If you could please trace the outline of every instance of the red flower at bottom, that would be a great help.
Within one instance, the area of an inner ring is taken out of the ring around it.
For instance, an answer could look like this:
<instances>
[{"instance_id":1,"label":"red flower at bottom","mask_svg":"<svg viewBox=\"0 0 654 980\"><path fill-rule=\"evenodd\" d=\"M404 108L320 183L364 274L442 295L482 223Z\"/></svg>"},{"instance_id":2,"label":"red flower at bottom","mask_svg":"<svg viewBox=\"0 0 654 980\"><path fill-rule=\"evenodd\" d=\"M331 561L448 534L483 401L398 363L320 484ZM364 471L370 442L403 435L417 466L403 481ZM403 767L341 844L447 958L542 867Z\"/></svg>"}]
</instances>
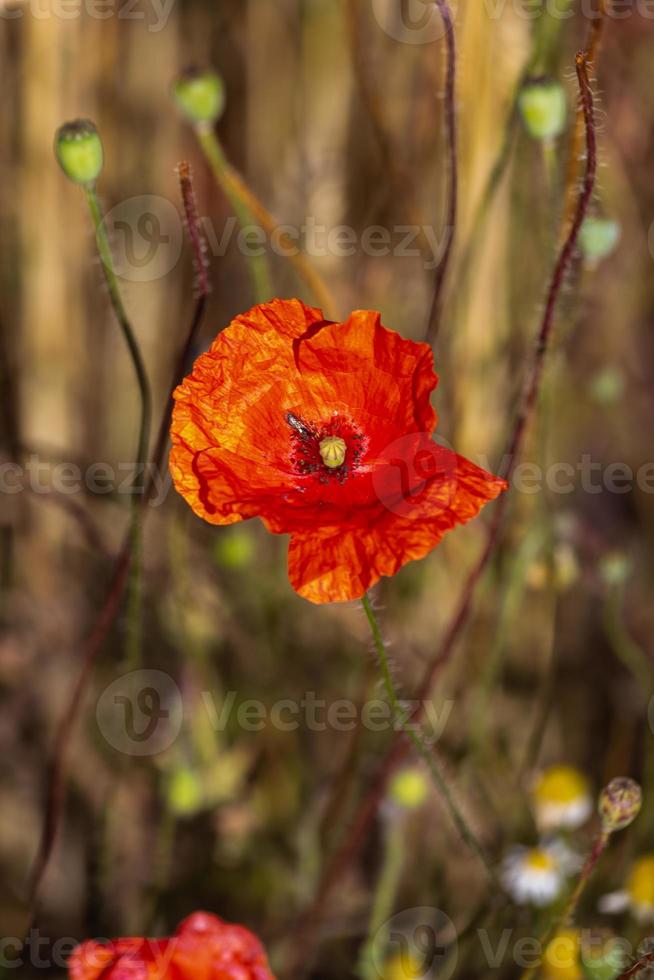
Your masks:
<instances>
[{"instance_id":1,"label":"red flower at bottom","mask_svg":"<svg viewBox=\"0 0 654 980\"><path fill-rule=\"evenodd\" d=\"M258 939L244 927L226 923L214 915L204 912L195 912L180 924L174 936L165 939L121 938L104 944L91 940L80 945L72 953L68 966L70 980L275 980L268 966L264 951Z\"/></svg>"},{"instance_id":2,"label":"red flower at bottom","mask_svg":"<svg viewBox=\"0 0 654 980\"><path fill-rule=\"evenodd\" d=\"M431 439L437 421L429 396L437 384L431 347L404 339L381 325L379 313L357 310L343 323L326 322L320 312L296 300L275 300L236 318L216 339L175 393L170 466L175 486L197 514L213 524L231 524L257 515L273 533L290 533L289 574L292 585L303 597L318 603L357 599L382 576L394 575L407 561L424 557L456 523L465 523L506 487L506 483Z\"/></svg>"}]
</instances>

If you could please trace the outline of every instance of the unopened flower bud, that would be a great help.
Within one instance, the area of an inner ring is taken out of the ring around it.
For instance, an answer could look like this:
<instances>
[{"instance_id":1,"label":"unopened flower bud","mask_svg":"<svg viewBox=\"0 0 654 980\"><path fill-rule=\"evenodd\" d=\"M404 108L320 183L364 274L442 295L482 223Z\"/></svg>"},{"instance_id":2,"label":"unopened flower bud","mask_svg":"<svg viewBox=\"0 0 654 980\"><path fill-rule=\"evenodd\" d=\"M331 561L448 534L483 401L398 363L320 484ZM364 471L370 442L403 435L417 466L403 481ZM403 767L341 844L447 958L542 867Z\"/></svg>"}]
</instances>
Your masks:
<instances>
[{"instance_id":1,"label":"unopened flower bud","mask_svg":"<svg viewBox=\"0 0 654 980\"><path fill-rule=\"evenodd\" d=\"M584 257L592 262L599 262L610 255L618 244L621 233L621 228L618 222L609 218L593 217L587 217L581 228L579 238L579 246Z\"/></svg>"},{"instance_id":2,"label":"unopened flower bud","mask_svg":"<svg viewBox=\"0 0 654 980\"><path fill-rule=\"evenodd\" d=\"M640 786L632 779L625 777L619 777L612 780L600 794L598 810L602 821L603 830L609 833L626 828L634 821L640 811L642 803L642 792Z\"/></svg>"},{"instance_id":3,"label":"unopened flower bud","mask_svg":"<svg viewBox=\"0 0 654 980\"><path fill-rule=\"evenodd\" d=\"M565 128L567 112L566 94L562 85L553 79L540 79L527 82L520 93L518 101L519 110L525 127L530 136L535 139L545 141L551 141L561 134Z\"/></svg>"},{"instance_id":4,"label":"unopened flower bud","mask_svg":"<svg viewBox=\"0 0 654 980\"><path fill-rule=\"evenodd\" d=\"M224 111L225 103L225 88L222 78L212 70L194 69L188 70L179 77L173 86L173 94L178 107L190 122L196 124L213 124L218 120Z\"/></svg>"},{"instance_id":5,"label":"unopened flower bud","mask_svg":"<svg viewBox=\"0 0 654 980\"><path fill-rule=\"evenodd\" d=\"M389 789L389 796L392 802L404 809L416 809L424 803L428 794L429 786L424 774L419 768L407 768L397 773L390 782Z\"/></svg>"},{"instance_id":6,"label":"unopened flower bud","mask_svg":"<svg viewBox=\"0 0 654 980\"><path fill-rule=\"evenodd\" d=\"M101 173L103 162L103 146L96 127L90 120L80 119L64 124L56 131L54 148L57 159L66 176L75 183L84 184L93 183Z\"/></svg>"}]
</instances>

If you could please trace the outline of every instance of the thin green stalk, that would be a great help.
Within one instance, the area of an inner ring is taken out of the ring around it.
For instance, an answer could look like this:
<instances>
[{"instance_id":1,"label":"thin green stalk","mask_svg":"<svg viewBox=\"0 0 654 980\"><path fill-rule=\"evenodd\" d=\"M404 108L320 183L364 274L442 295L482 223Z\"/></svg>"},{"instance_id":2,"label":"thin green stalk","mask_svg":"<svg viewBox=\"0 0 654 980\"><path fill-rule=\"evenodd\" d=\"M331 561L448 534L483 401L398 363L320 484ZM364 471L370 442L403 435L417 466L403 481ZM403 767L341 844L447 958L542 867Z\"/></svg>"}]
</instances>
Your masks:
<instances>
[{"instance_id":1,"label":"thin green stalk","mask_svg":"<svg viewBox=\"0 0 654 980\"><path fill-rule=\"evenodd\" d=\"M142 551L141 498L138 487L139 481L144 481L150 434L152 408L150 388L141 352L121 297L108 238L94 183L88 183L84 188L95 231L96 242L111 303L129 351L138 384L141 408L138 442L135 463L135 474L131 505L130 550L131 555L128 588L127 620L128 624L127 653L127 663L134 668L140 662L141 635L142 577Z\"/></svg>"},{"instance_id":2,"label":"thin green stalk","mask_svg":"<svg viewBox=\"0 0 654 980\"><path fill-rule=\"evenodd\" d=\"M217 182L229 200L242 229L255 225L260 226L253 212L241 195L237 191L231 168L218 137L211 126L200 123L195 126L196 135ZM247 260L255 298L258 304L268 302L273 295L267 257L264 252L257 256L250 251L247 256Z\"/></svg>"},{"instance_id":3,"label":"thin green stalk","mask_svg":"<svg viewBox=\"0 0 654 980\"><path fill-rule=\"evenodd\" d=\"M448 809L455 825L461 837L470 849L480 859L494 887L501 888L495 873L479 842L463 816L436 762L433 752L426 742L423 734L418 732L414 724L409 723L406 712L401 705L392 676L387 653L379 624L374 612L368 595L364 594L361 600L370 626L386 692L393 711L402 728L427 766L437 789Z\"/></svg>"},{"instance_id":4,"label":"thin green stalk","mask_svg":"<svg viewBox=\"0 0 654 980\"><path fill-rule=\"evenodd\" d=\"M386 924L392 914L405 857L404 838L405 831L404 822L400 815L392 818L386 828L384 843L384 858L374 895L367 939L360 957L358 971L362 980L376 980L378 972L373 961L374 948L381 942L385 945L386 937L382 934Z\"/></svg>"}]
</instances>

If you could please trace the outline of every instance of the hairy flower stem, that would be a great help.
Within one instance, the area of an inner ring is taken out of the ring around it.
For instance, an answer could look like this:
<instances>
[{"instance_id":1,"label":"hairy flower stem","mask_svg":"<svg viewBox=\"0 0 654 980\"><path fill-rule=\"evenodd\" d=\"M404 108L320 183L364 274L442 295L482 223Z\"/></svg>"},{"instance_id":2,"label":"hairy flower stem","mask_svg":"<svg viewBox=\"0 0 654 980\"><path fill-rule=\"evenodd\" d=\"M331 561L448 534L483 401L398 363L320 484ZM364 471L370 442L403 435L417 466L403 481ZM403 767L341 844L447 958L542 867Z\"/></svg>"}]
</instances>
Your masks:
<instances>
[{"instance_id":1,"label":"hairy flower stem","mask_svg":"<svg viewBox=\"0 0 654 980\"><path fill-rule=\"evenodd\" d=\"M551 921L539 941L540 949L544 950L554 935L557 929L571 925L580 900L596 866L605 849L610 837L610 831L602 830L595 839L593 846L579 874L576 884L569 897L562 913ZM520 980L531 980L535 975L538 969L538 965L532 965L521 974Z\"/></svg>"},{"instance_id":2,"label":"hairy flower stem","mask_svg":"<svg viewBox=\"0 0 654 980\"><path fill-rule=\"evenodd\" d=\"M427 324L426 339L427 343L434 345L440 328L444 289L454 244L458 212L458 162L457 139L456 98L456 45L453 19L447 0L435 0L444 25L447 56L444 107L448 142L449 174L448 201L446 223L446 245L435 272L434 290Z\"/></svg>"},{"instance_id":3,"label":"hairy flower stem","mask_svg":"<svg viewBox=\"0 0 654 980\"><path fill-rule=\"evenodd\" d=\"M566 178L566 192L564 210L564 219L561 226L561 240L567 234L574 219L577 191L578 177L583 148L585 124L585 111L582 99L579 105L577 112L569 149ZM586 48L586 62L594 67L599 53L604 28L607 0L599 0L599 7L595 18L591 23L590 34Z\"/></svg>"},{"instance_id":4,"label":"hairy flower stem","mask_svg":"<svg viewBox=\"0 0 654 980\"><path fill-rule=\"evenodd\" d=\"M243 178L228 161L218 137L212 128L198 124L195 129L198 139L208 162L217 181L230 201L242 227L254 223L258 224L270 235L276 235L282 253L293 265L298 275L306 284L326 315L338 321L338 313L335 301L325 283L290 236L280 232L278 222L248 186ZM269 300L273 294L268 275L267 263L264 256L259 258L259 265L255 265L250 257L250 267L257 303Z\"/></svg>"},{"instance_id":5,"label":"hairy flower stem","mask_svg":"<svg viewBox=\"0 0 654 980\"><path fill-rule=\"evenodd\" d=\"M114 268L110 246L94 183L89 183L84 188L95 231L96 242L112 306L127 345L134 369L138 385L141 405L139 430L131 508L132 512L130 532L131 546L131 556L128 589L128 609L127 614L128 630L126 660L131 667L137 666L140 660L142 589L141 581L142 567L142 547L141 504L138 483L145 476L152 412L150 387L140 349L122 301Z\"/></svg>"},{"instance_id":6,"label":"hairy flower stem","mask_svg":"<svg viewBox=\"0 0 654 980\"><path fill-rule=\"evenodd\" d=\"M417 728L415 721L409 722L406 711L401 704L395 687L385 646L378 621L373 610L369 596L365 594L361 600L370 626L386 692L394 714L403 731L426 764L437 790L443 799L455 825L461 837L470 849L481 861L492 883L497 886L496 876L479 842L467 823L455 801L448 785L421 730Z\"/></svg>"}]
</instances>

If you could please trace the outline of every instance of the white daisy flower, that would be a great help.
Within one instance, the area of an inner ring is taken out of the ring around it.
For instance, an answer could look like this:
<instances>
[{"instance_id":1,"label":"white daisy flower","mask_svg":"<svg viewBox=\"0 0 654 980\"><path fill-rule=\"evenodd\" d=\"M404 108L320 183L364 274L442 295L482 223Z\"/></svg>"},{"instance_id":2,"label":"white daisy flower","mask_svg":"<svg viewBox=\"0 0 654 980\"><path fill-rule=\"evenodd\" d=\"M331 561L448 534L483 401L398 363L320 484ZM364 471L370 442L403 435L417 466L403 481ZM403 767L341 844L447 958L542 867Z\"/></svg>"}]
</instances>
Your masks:
<instances>
[{"instance_id":1,"label":"white daisy flower","mask_svg":"<svg viewBox=\"0 0 654 980\"><path fill-rule=\"evenodd\" d=\"M517 846L512 848L505 858L502 866L501 877L504 886L517 904L529 904L539 907L548 906L558 898L561 893L566 875L565 863L555 847L545 845L532 848Z\"/></svg>"},{"instance_id":2,"label":"white daisy flower","mask_svg":"<svg viewBox=\"0 0 654 980\"><path fill-rule=\"evenodd\" d=\"M587 821L593 810L593 801L588 780L583 773L571 766L557 765L544 770L535 780L531 792L532 800L536 822L541 832L562 829L572 830L577 828Z\"/></svg>"}]
</instances>

